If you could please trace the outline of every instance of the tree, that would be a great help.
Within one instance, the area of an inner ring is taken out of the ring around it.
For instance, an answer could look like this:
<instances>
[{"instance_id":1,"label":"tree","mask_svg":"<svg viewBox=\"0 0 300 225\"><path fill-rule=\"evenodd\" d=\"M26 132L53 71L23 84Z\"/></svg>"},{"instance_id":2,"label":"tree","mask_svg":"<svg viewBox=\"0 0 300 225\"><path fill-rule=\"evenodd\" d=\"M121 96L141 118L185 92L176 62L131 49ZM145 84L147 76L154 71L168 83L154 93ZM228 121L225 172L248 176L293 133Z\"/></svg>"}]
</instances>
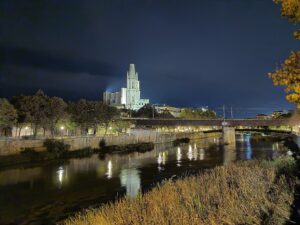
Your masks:
<instances>
[{"instance_id":1,"label":"tree","mask_svg":"<svg viewBox=\"0 0 300 225\"><path fill-rule=\"evenodd\" d=\"M0 100L0 128L5 130L5 135L7 135L7 131L8 129L12 129L13 125L16 123L17 119L17 112L13 105L9 103L8 99L2 98Z\"/></svg>"},{"instance_id":2,"label":"tree","mask_svg":"<svg viewBox=\"0 0 300 225\"><path fill-rule=\"evenodd\" d=\"M16 135L20 136L22 128L26 123L30 123L31 121L30 113L29 112L29 108L30 100L28 96L21 95L19 96L14 96L11 101L13 105L17 111L17 118L16 125L18 132L18 134Z\"/></svg>"},{"instance_id":3,"label":"tree","mask_svg":"<svg viewBox=\"0 0 300 225\"><path fill-rule=\"evenodd\" d=\"M292 52L289 58L283 63L282 62L281 68L277 70L273 73L268 74L272 78L274 86L281 85L286 86L285 91L286 92L288 93L286 97L287 100L292 103L296 103L298 106L300 103L300 52Z\"/></svg>"},{"instance_id":4,"label":"tree","mask_svg":"<svg viewBox=\"0 0 300 225\"><path fill-rule=\"evenodd\" d=\"M287 17L291 23L296 23L300 22L300 1L298 0L274 0L275 3L281 5L281 14L283 17Z\"/></svg>"},{"instance_id":5,"label":"tree","mask_svg":"<svg viewBox=\"0 0 300 225\"><path fill-rule=\"evenodd\" d=\"M28 96L29 103L28 101L29 112L28 112L30 116L29 116L31 124L33 124L34 131L34 135L35 137L37 136L37 132L39 128L43 128L44 130L44 135L49 123L49 119L47 113L48 107L47 109L48 100L48 96L46 96L42 90L38 90L35 95L31 96Z\"/></svg>"},{"instance_id":6,"label":"tree","mask_svg":"<svg viewBox=\"0 0 300 225\"><path fill-rule=\"evenodd\" d=\"M104 125L105 129L105 135L106 135L110 122L111 122L119 116L119 111L114 107L109 106L105 104L101 103L102 111L101 110L100 120L103 125Z\"/></svg>"},{"instance_id":7,"label":"tree","mask_svg":"<svg viewBox=\"0 0 300 225\"><path fill-rule=\"evenodd\" d=\"M68 110L70 114L71 118L71 120L77 124L81 129L81 133L83 133L87 134L87 132L91 122L90 109L89 110L88 102L84 99L80 99L79 101L75 102L70 102L69 105Z\"/></svg>"},{"instance_id":8,"label":"tree","mask_svg":"<svg viewBox=\"0 0 300 225\"><path fill-rule=\"evenodd\" d=\"M123 120L122 119L118 119L114 121L112 126L113 126L114 129L119 133L126 132L127 129L131 127L130 126L133 124L129 121Z\"/></svg>"},{"instance_id":9,"label":"tree","mask_svg":"<svg viewBox=\"0 0 300 225\"><path fill-rule=\"evenodd\" d=\"M51 131L52 137L54 134L54 132L57 125L59 121L65 119L66 115L66 111L67 105L64 101L64 100L58 97L49 97L45 100L47 101L46 108L46 113L47 121L45 121L46 128L48 124Z\"/></svg>"},{"instance_id":10,"label":"tree","mask_svg":"<svg viewBox=\"0 0 300 225\"><path fill-rule=\"evenodd\" d=\"M21 132L22 125L28 123L30 124L33 129L35 137L39 128L43 128L45 133L46 128L49 127L49 117L48 119L49 113L49 107L48 109L49 98L50 97L46 96L42 90L38 90L35 95L31 96L19 96L13 97L12 102L15 107L16 108L18 113L18 117L17 121Z\"/></svg>"},{"instance_id":11,"label":"tree","mask_svg":"<svg viewBox=\"0 0 300 225\"><path fill-rule=\"evenodd\" d=\"M181 118L190 119L212 119L217 118L216 113L214 111L210 110L205 110L193 109L187 108L183 110L182 111L180 115Z\"/></svg>"},{"instance_id":12,"label":"tree","mask_svg":"<svg viewBox=\"0 0 300 225\"><path fill-rule=\"evenodd\" d=\"M286 86L285 91L287 94L286 98L289 102L297 104L300 109L300 51L295 52L291 52L290 57L281 64L281 68L277 69L274 73L269 73L269 77L273 79L273 83L275 86L279 85ZM281 15L288 18L290 22L295 24L300 23L300 0L274 0L274 2L281 5ZM294 37L300 40L300 30L294 32Z\"/></svg>"},{"instance_id":13,"label":"tree","mask_svg":"<svg viewBox=\"0 0 300 225\"><path fill-rule=\"evenodd\" d=\"M157 118L159 114L158 114L157 110L150 105L151 104L147 104L145 105L137 111L133 113L134 118L135 117L148 118L153 118L154 115L154 118Z\"/></svg>"},{"instance_id":14,"label":"tree","mask_svg":"<svg viewBox=\"0 0 300 225\"><path fill-rule=\"evenodd\" d=\"M89 128L93 128L94 130L94 134L96 134L98 124L99 125L104 125L106 134L110 121L118 115L118 112L116 108L106 105L101 102L93 101L88 101L84 99L82 99L77 102L73 102L69 104L69 111L71 115L71 119L80 126L81 129L83 133L87 134Z\"/></svg>"},{"instance_id":15,"label":"tree","mask_svg":"<svg viewBox=\"0 0 300 225\"><path fill-rule=\"evenodd\" d=\"M164 109L162 113L159 113L158 117L164 119L170 119L175 117L170 113L171 112L167 109L165 109L165 111Z\"/></svg>"}]
</instances>

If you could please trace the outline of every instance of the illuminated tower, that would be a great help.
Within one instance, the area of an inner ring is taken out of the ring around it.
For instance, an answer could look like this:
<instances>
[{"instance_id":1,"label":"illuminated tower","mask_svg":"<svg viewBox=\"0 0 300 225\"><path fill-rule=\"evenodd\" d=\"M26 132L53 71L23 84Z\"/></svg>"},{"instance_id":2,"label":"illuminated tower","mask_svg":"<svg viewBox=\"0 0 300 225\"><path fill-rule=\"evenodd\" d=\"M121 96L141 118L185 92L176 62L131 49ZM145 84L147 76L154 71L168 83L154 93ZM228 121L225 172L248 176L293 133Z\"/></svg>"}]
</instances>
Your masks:
<instances>
[{"instance_id":1,"label":"illuminated tower","mask_svg":"<svg viewBox=\"0 0 300 225\"><path fill-rule=\"evenodd\" d=\"M138 106L140 99L140 86L138 78L138 74L135 70L135 66L134 64L130 64L129 70L127 73L127 91L126 102L127 108L134 109L139 107L136 106Z\"/></svg>"},{"instance_id":2,"label":"illuminated tower","mask_svg":"<svg viewBox=\"0 0 300 225\"><path fill-rule=\"evenodd\" d=\"M141 96L140 83L138 79L138 74L135 69L135 65L134 64L130 64L129 69L127 72L127 87L125 88L120 88L122 89L118 92L109 92L107 91L103 93L103 102L109 105L114 106L120 108L124 108L124 107L128 109L137 110L144 106L144 105L149 103L149 99L141 99L140 96Z\"/></svg>"}]
</instances>

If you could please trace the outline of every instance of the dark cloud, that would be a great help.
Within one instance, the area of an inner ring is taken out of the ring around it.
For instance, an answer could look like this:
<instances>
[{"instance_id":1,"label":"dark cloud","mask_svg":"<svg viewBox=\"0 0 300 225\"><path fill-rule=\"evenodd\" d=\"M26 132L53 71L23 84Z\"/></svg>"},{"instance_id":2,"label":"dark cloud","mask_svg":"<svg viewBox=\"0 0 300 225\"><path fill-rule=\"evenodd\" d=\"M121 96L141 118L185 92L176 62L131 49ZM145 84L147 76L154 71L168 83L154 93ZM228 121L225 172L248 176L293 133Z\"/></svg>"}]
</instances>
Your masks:
<instances>
[{"instance_id":1,"label":"dark cloud","mask_svg":"<svg viewBox=\"0 0 300 225\"><path fill-rule=\"evenodd\" d=\"M1 60L2 65L13 65L17 66L26 67L40 68L48 71L55 72L78 73L88 73L93 75L102 76L107 76L111 77L116 75L120 68L116 67L109 63L107 63L96 61L77 59L69 59L65 57L57 55L50 54L46 52L31 50L23 48L3 47L0 46L0 50Z\"/></svg>"},{"instance_id":2,"label":"dark cloud","mask_svg":"<svg viewBox=\"0 0 300 225\"><path fill-rule=\"evenodd\" d=\"M60 95L68 100L83 97L91 99L99 99L105 89L116 90L125 85L126 73L129 63L135 63L141 79L142 95L153 102L165 103L180 106L194 106L207 105L217 108L223 104L243 108L275 109L293 107L286 100L282 88L273 87L271 80L267 77L267 73L275 69L276 65L286 58L291 50L300 48L300 43L294 39L292 34L296 27L280 16L280 8L270 0L253 0L249 1L239 0L190 0L186 1L168 0L92 0L83 1L75 0L45 1L1 0L0 5L0 84L0 95L7 97L22 93L31 93L41 88L54 95Z\"/></svg>"}]
</instances>

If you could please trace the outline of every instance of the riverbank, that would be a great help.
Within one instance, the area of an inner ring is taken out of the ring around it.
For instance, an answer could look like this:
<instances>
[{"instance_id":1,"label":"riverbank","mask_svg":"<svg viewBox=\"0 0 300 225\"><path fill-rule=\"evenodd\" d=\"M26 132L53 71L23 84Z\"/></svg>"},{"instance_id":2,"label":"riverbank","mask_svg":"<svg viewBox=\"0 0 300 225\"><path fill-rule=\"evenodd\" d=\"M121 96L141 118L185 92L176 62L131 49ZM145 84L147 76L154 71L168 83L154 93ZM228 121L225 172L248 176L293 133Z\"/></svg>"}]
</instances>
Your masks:
<instances>
[{"instance_id":1,"label":"riverbank","mask_svg":"<svg viewBox=\"0 0 300 225\"><path fill-rule=\"evenodd\" d=\"M107 154L112 154L116 153L121 154L125 154L133 152L138 152L142 153L153 149L155 143L174 143L174 145L182 143L186 143L192 140L213 137L218 137L219 134L206 134L199 132L201 133L180 133L176 134L156 133L151 133L138 135L109 137L104 138L96 137L84 137L71 141L68 139L52 139L39 140L37 141L42 142L37 145L31 145L32 140L28 140L30 143L18 149L18 152L14 154L8 154L0 155L0 168L11 166L33 163L37 163L56 160L63 160L73 158L89 157L96 153L103 157Z\"/></svg>"},{"instance_id":2,"label":"riverbank","mask_svg":"<svg viewBox=\"0 0 300 225\"><path fill-rule=\"evenodd\" d=\"M57 160L64 160L74 158L79 158L90 157L94 154L99 154L100 157L105 157L105 154L127 154L133 152L144 152L151 151L154 147L154 143L142 143L123 145L102 146L102 147L91 149L93 148L87 148L71 151L69 151L70 146L67 145L60 141L56 140L46 140L45 144L47 151L38 152L33 149L26 149L19 154L14 155L0 156L0 168L11 166L20 165L41 163L41 162Z\"/></svg>"},{"instance_id":3,"label":"riverbank","mask_svg":"<svg viewBox=\"0 0 300 225\"><path fill-rule=\"evenodd\" d=\"M295 142L295 138L299 138L300 137L295 137L293 138L289 138L285 139L284 145L289 149L291 150L293 158L294 158L296 162L296 166L297 170L296 175L298 179L298 181L295 187L294 196L294 200L292 206L292 212L290 218L290 222L286 224L297 224L298 221L300 221L300 151L299 147Z\"/></svg>"},{"instance_id":4,"label":"riverbank","mask_svg":"<svg viewBox=\"0 0 300 225\"><path fill-rule=\"evenodd\" d=\"M220 133L187 132L177 133L167 133L157 132L153 130L149 129L135 129L129 134L112 135L100 136L89 136L67 137L58 137L53 139L59 140L65 144L70 146L69 151L75 151L79 149L92 148L98 148L101 140L104 140L106 146L117 145L125 145L141 143L147 143L151 142L156 144L161 143L172 142L177 139L187 138L192 139L198 139L210 137L216 137L220 136ZM20 139L9 139L0 140L0 156L11 155L15 155L20 153L26 149L32 149L38 152L47 151L44 143L47 138L30 140Z\"/></svg>"},{"instance_id":5,"label":"riverbank","mask_svg":"<svg viewBox=\"0 0 300 225\"><path fill-rule=\"evenodd\" d=\"M158 224L162 225L167 224L260 224L284 224L288 219L290 215L290 206L293 201L293 189L294 179L293 175L296 167L295 160L291 157L285 157L270 161L252 161L223 166L207 171L199 175L175 181L169 180L158 186L148 193L142 194L133 199L124 198L113 204L106 205L100 208L89 210L76 216L64 221L64 225L89 224L99 224L103 225L110 224Z\"/></svg>"}]
</instances>

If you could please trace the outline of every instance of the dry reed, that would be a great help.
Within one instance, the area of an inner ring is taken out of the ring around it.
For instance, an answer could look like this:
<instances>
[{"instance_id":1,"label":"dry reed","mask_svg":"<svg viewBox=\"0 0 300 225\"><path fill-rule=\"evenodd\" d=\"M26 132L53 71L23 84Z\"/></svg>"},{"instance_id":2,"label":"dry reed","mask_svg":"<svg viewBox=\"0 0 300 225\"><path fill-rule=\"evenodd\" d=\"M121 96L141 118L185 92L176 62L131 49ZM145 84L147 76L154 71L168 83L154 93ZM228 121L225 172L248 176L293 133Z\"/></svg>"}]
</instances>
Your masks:
<instances>
[{"instance_id":1,"label":"dry reed","mask_svg":"<svg viewBox=\"0 0 300 225\"><path fill-rule=\"evenodd\" d=\"M138 225L144 224L147 225L213 225L228 224L226 225L247 224L283 224L289 218L290 210L290 206L293 200L293 189L287 180L288 179L282 172L282 168L294 166L291 158L288 158L273 162L259 161L241 163L219 167L208 171L196 176L184 178L176 181L167 181L145 194L141 194L134 199L128 199L124 198L115 203L108 204L98 209L91 209L77 215L62 222L67 225Z\"/></svg>"}]
</instances>

